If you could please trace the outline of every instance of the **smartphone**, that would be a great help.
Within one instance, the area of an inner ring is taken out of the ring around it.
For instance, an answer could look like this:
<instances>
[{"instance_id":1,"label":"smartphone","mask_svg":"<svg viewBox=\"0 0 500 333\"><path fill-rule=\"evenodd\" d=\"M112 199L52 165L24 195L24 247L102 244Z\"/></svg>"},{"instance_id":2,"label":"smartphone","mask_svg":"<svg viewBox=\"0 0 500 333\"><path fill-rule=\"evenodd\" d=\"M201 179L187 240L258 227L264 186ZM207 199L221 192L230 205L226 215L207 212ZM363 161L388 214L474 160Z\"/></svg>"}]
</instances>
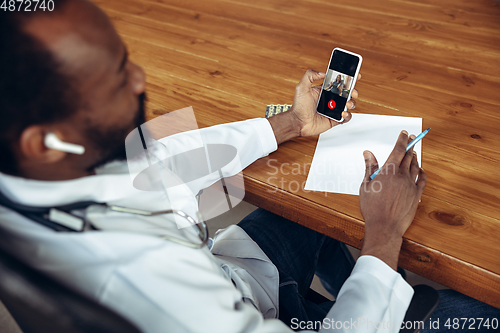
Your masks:
<instances>
[{"instance_id":1,"label":"smartphone","mask_svg":"<svg viewBox=\"0 0 500 333\"><path fill-rule=\"evenodd\" d=\"M361 55L339 48L335 48L332 53L321 92L320 98L318 99L317 112L338 122L343 122L342 112L347 110L346 105L350 98L361 66L362 60Z\"/></svg>"}]
</instances>

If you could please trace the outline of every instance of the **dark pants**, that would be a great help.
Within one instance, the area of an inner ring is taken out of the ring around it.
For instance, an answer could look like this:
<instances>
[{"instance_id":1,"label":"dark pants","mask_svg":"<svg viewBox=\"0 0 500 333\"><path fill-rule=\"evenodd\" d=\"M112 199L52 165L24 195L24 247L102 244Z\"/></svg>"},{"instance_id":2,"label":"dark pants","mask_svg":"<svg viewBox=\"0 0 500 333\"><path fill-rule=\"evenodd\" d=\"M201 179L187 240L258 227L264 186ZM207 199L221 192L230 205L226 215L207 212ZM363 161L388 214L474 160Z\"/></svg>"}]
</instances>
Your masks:
<instances>
[{"instance_id":1,"label":"dark pants","mask_svg":"<svg viewBox=\"0 0 500 333\"><path fill-rule=\"evenodd\" d=\"M441 332L445 333L454 332L500 332L500 310L450 289L445 290L439 290L440 300L438 307L424 326L422 333L436 333Z\"/></svg>"},{"instance_id":2,"label":"dark pants","mask_svg":"<svg viewBox=\"0 0 500 333\"><path fill-rule=\"evenodd\" d=\"M262 209L258 209L242 220L239 224L267 255L278 269L280 277L279 296L279 319L290 326L292 318L296 318L300 321L322 321L335 302L331 301L318 304L305 299L314 275L318 276L326 290L336 297L341 287L350 274L354 265L354 260L343 243L321 234ZM453 318L483 318L489 318L489 323L495 322L495 328L500 318L500 310L490 306L452 290L439 290L441 300L438 307L431 317L432 323L439 319L439 329L429 329L429 321L425 324L423 332L462 332L463 319L460 322L460 329L453 329ZM496 329L485 330L484 326L479 329L479 319L475 323L476 332L492 332ZM449 318L451 326L444 326ZM473 321L469 320L466 329Z\"/></svg>"},{"instance_id":3,"label":"dark pants","mask_svg":"<svg viewBox=\"0 0 500 333\"><path fill-rule=\"evenodd\" d=\"M349 277L355 262L345 245L345 244L262 209L258 209L242 220L239 224L247 233L263 250L278 269L280 277L279 296L279 318L290 327L292 318L296 318L300 321L317 320L323 320L335 301L332 301L316 304L305 299L307 293L310 287L314 274L318 276L326 290L336 297L345 280Z\"/></svg>"}]
</instances>

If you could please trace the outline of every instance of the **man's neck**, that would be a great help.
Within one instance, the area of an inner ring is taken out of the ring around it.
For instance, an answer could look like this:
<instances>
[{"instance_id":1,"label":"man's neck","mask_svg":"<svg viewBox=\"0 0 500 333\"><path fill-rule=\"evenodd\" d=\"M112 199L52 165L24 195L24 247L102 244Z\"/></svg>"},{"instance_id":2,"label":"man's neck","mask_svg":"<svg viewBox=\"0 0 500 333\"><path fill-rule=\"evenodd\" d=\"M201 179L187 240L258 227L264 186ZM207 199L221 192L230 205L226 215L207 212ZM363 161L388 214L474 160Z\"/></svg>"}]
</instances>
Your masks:
<instances>
[{"instance_id":1,"label":"man's neck","mask_svg":"<svg viewBox=\"0 0 500 333\"><path fill-rule=\"evenodd\" d=\"M46 165L35 167L19 167L20 172L17 176L24 178L45 181L59 181L70 180L92 175L95 174L95 171L89 172L85 170L81 170L72 168L65 164L61 163L60 164Z\"/></svg>"}]
</instances>

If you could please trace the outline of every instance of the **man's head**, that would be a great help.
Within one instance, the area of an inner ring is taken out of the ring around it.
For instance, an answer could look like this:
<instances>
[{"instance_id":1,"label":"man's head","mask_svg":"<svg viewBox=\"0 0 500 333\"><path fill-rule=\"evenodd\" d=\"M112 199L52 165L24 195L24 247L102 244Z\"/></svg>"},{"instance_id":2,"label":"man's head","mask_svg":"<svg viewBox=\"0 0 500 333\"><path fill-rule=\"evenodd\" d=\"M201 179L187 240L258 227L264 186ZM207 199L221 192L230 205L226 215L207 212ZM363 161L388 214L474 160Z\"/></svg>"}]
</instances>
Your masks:
<instances>
[{"instance_id":1,"label":"man's head","mask_svg":"<svg viewBox=\"0 0 500 333\"><path fill-rule=\"evenodd\" d=\"M128 60L126 49L106 15L92 3L84 0L55 1L55 12L7 13L0 14L0 123L0 171L29 178L49 180L77 178L90 173L97 166L115 159L125 159L125 137L133 129L144 122L145 78L143 71L136 65ZM83 145L86 149L85 154L79 156L47 148L44 144L45 135L52 131L62 141Z\"/></svg>"}]
</instances>

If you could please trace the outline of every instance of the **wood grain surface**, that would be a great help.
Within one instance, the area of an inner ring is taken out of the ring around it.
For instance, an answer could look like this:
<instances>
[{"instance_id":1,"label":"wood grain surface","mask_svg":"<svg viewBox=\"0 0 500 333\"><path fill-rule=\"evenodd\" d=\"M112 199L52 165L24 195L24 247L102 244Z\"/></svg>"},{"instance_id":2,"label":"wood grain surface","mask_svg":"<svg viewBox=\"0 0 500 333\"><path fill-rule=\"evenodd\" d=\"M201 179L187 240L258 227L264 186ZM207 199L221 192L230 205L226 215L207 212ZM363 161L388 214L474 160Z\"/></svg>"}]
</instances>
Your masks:
<instances>
[{"instance_id":1,"label":"wood grain surface","mask_svg":"<svg viewBox=\"0 0 500 333\"><path fill-rule=\"evenodd\" d=\"M360 95L356 112L365 113L423 117L423 128L432 127L432 131L423 142L422 165L428 175L428 183L414 222L405 235L400 261L401 266L494 306L500 307L500 2L491 0L353 0L343 3L313 0L96 0L97 4L109 15L129 49L131 59L143 67L147 75L148 119L192 105L200 127L264 116L266 104L287 104L293 101L294 87L308 68L324 71L332 49L337 46L361 54L364 59L362 69L363 78L357 85ZM364 225L356 196L304 191L304 185L318 137L296 139L284 144L274 153L254 163L244 171L246 194L245 200L359 248L363 242Z\"/></svg>"}]
</instances>

